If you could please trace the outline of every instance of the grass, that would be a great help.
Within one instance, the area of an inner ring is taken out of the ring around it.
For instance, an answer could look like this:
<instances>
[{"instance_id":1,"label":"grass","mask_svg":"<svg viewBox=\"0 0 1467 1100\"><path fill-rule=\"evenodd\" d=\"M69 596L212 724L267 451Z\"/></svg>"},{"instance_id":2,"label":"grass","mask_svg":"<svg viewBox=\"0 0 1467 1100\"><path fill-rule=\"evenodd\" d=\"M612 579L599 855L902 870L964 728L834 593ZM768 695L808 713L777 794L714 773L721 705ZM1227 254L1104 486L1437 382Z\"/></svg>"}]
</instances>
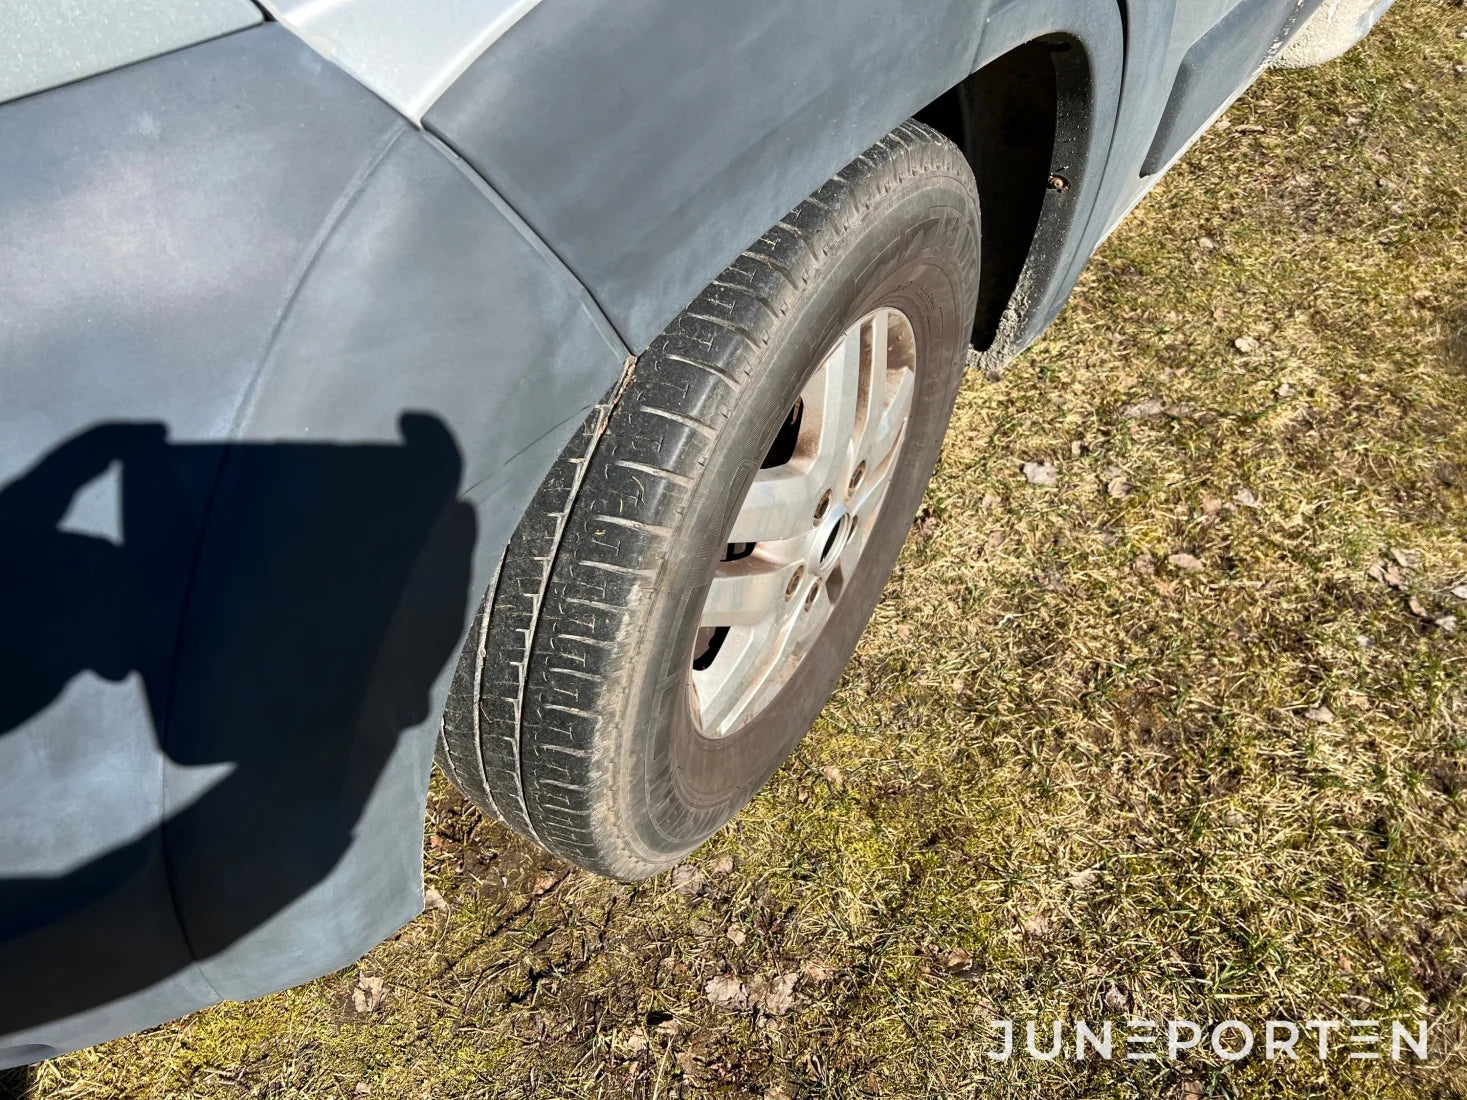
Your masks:
<instances>
[{"instance_id":1,"label":"grass","mask_svg":"<svg viewBox=\"0 0 1467 1100\"><path fill-rule=\"evenodd\" d=\"M1467 1095L1467 602L1449 591L1467 581L1467 46L1467 9L1441 0L1402 0L1363 47L1319 71L1266 74L1104 245L1057 324L1000 376L969 373L938 475L896 573L838 693L795 757L747 810L691 861L698 876L622 887L560 866L479 816L436 779L428 822L427 879L445 900L350 970L255 1003L228 1005L38 1067L36 1097L842 1097L1458 1097ZM1122 1018L1428 1018L1430 1064L1243 1060L1194 1053L1173 1063L988 1061L989 1019ZM752 983L798 973L791 1010L719 1008L704 991L721 974ZM1030 486L1020 465L1052 462L1057 486ZM382 980L381 1004L359 1013L351 994Z\"/></svg>"}]
</instances>

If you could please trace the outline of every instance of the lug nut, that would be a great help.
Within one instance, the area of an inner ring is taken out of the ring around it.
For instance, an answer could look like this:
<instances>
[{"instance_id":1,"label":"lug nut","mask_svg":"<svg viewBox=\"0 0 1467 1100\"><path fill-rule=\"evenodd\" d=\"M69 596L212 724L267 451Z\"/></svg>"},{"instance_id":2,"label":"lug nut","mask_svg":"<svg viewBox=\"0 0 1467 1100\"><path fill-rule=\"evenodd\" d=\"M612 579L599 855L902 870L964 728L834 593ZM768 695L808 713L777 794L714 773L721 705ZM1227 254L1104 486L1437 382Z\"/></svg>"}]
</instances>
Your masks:
<instances>
[{"instance_id":1,"label":"lug nut","mask_svg":"<svg viewBox=\"0 0 1467 1100\"><path fill-rule=\"evenodd\" d=\"M812 584L805 599L804 608L807 612L813 607L821 590L821 581L817 578Z\"/></svg>"},{"instance_id":2,"label":"lug nut","mask_svg":"<svg viewBox=\"0 0 1467 1100\"><path fill-rule=\"evenodd\" d=\"M867 464L863 461L858 464L851 477L849 484L849 490L853 491L858 488L864 479Z\"/></svg>"},{"instance_id":3,"label":"lug nut","mask_svg":"<svg viewBox=\"0 0 1467 1100\"><path fill-rule=\"evenodd\" d=\"M804 570L803 566L797 566L787 585L785 596L786 600L791 599L795 593L804 575Z\"/></svg>"},{"instance_id":4,"label":"lug nut","mask_svg":"<svg viewBox=\"0 0 1467 1100\"><path fill-rule=\"evenodd\" d=\"M816 507L814 514L814 522L817 524L823 520L828 512L832 499L832 494L830 490L826 490L820 499Z\"/></svg>"}]
</instances>

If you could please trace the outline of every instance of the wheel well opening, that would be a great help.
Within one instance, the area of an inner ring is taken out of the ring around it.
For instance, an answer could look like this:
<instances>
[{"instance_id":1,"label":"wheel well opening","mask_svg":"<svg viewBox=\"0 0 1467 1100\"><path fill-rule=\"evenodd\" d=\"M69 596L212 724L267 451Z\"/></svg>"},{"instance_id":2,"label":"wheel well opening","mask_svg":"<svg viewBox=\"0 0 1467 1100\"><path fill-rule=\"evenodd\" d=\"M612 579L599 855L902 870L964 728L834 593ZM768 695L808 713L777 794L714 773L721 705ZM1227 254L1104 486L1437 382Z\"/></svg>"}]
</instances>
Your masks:
<instances>
[{"instance_id":1,"label":"wheel well opening","mask_svg":"<svg viewBox=\"0 0 1467 1100\"><path fill-rule=\"evenodd\" d=\"M1069 49L1067 41L1037 40L1017 47L984 66L918 113L916 118L948 137L963 150L974 172L980 196L982 265L978 306L974 319L973 342L979 351L988 351L999 335L1006 310L1013 301L1037 235L1053 168L1061 98L1060 73L1055 54Z\"/></svg>"}]
</instances>

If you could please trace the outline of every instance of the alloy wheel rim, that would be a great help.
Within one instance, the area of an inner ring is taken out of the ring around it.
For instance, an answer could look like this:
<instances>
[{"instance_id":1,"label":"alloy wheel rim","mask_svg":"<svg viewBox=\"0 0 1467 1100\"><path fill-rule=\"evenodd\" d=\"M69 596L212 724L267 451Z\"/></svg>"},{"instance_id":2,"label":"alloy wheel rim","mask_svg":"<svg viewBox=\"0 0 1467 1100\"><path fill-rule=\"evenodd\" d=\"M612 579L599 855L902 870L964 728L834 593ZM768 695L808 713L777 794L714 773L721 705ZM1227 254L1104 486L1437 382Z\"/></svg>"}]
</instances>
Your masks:
<instances>
[{"instance_id":1,"label":"alloy wheel rim","mask_svg":"<svg viewBox=\"0 0 1467 1100\"><path fill-rule=\"evenodd\" d=\"M916 341L909 318L893 307L881 307L852 324L822 356L742 502L703 605L689 674L693 714L701 735L712 738L729 737L758 716L813 650L853 577L886 498L911 413L916 381Z\"/></svg>"}]
</instances>

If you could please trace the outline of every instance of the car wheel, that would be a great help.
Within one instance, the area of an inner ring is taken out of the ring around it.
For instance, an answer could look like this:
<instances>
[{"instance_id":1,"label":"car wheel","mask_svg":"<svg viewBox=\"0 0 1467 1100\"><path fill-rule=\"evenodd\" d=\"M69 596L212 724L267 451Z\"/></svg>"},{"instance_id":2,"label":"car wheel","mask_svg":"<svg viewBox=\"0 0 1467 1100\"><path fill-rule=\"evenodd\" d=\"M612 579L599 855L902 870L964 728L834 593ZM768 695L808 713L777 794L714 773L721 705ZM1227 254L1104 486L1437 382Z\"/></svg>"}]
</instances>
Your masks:
<instances>
[{"instance_id":1,"label":"car wheel","mask_svg":"<svg viewBox=\"0 0 1467 1100\"><path fill-rule=\"evenodd\" d=\"M909 121L865 152L741 255L656 339L567 447L511 541L455 678L439 759L467 796L558 856L614 878L639 879L670 867L726 823L789 755L832 693L888 578L937 459L962 373L979 280L978 201L971 171L959 149L926 126Z\"/></svg>"}]
</instances>

